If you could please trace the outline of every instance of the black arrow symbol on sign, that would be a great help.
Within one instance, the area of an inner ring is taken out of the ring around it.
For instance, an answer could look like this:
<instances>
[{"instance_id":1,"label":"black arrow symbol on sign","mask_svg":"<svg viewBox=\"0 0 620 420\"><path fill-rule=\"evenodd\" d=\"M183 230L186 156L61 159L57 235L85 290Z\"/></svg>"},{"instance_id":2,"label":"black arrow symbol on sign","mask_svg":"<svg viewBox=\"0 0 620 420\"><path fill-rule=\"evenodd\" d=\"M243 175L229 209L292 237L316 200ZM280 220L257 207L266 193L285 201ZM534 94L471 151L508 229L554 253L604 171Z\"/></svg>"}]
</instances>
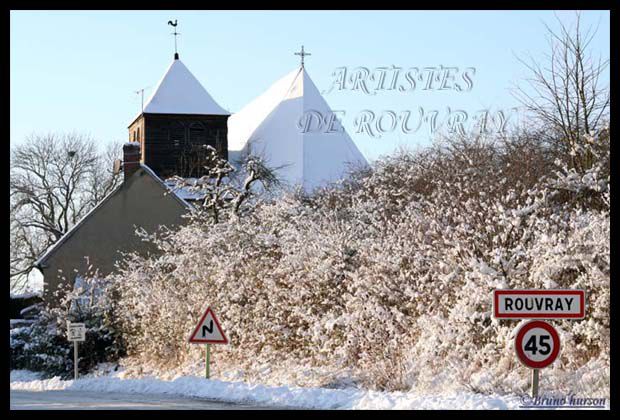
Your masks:
<instances>
[{"instance_id":1,"label":"black arrow symbol on sign","mask_svg":"<svg viewBox=\"0 0 620 420\"><path fill-rule=\"evenodd\" d=\"M208 333L213 333L213 319L212 321L211 319L209 327L205 326L207 325L203 325L202 335L205 336L208 334L206 333L208 330Z\"/></svg>"}]
</instances>

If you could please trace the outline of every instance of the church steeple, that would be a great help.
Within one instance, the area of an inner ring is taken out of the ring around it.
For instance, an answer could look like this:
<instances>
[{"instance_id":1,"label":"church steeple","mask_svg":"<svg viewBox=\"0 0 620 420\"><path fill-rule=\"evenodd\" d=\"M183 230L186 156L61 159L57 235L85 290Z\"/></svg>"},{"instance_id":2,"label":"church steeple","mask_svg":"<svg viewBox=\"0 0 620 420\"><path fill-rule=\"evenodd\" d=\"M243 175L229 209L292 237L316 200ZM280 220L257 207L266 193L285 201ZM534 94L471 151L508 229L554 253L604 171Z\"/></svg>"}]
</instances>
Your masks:
<instances>
[{"instance_id":1,"label":"church steeple","mask_svg":"<svg viewBox=\"0 0 620 420\"><path fill-rule=\"evenodd\" d=\"M141 146L141 162L147 165L158 175L163 178L174 175L186 177L200 177L205 169L197 164L195 154L204 149L205 145L215 147L223 158L227 158L227 119L231 114L220 106L188 69L175 52L175 56L167 71L144 106L142 113L137 116L129 127L130 141L138 141Z\"/></svg>"}]
</instances>

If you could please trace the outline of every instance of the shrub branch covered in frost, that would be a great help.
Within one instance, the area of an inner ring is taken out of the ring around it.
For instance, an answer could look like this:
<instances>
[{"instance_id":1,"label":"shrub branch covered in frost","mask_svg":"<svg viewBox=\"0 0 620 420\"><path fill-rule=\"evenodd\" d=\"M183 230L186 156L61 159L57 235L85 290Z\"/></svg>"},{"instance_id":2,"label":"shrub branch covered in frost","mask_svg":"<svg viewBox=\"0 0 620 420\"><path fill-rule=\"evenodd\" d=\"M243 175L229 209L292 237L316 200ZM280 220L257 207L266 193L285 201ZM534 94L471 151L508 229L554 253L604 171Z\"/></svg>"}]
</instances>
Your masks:
<instances>
[{"instance_id":1,"label":"shrub branch covered in frost","mask_svg":"<svg viewBox=\"0 0 620 420\"><path fill-rule=\"evenodd\" d=\"M167 179L176 189L187 188L189 192L203 197L199 202L191 216L196 221L217 223L230 217L236 218L245 213L246 204L252 204L256 188L262 188L263 192L277 189L280 185L280 180L276 177L274 169L270 168L261 157L250 154L245 155L240 163L241 169L240 173L235 173L235 168L225 159L220 156L215 148L211 146L205 146L205 158L202 162L206 171L205 175L197 179L187 179L177 176Z\"/></svg>"},{"instance_id":2,"label":"shrub branch covered in frost","mask_svg":"<svg viewBox=\"0 0 620 420\"><path fill-rule=\"evenodd\" d=\"M585 320L554 322L560 332L563 347L558 362L543 372L542 385L553 383L553 390L572 389L579 386L609 394L609 370L610 188L605 165L595 165L581 176L555 165L552 158L535 139L516 136L498 143L479 139L458 139L417 152L403 152L376 162L372 172L360 173L338 187L324 190L312 196L289 194L273 201L258 201L241 217L214 224L196 220L178 230L152 239L164 252L158 257L129 256L118 274L111 277L112 290L119 300L118 320L131 356L163 369L194 364L202 359L201 349L188 345L187 336L207 304L217 312L231 343L218 349L217 363L244 369L263 380L285 366L321 367L335 372L348 367L357 382L378 389L430 388L451 386L483 391L524 392L530 372L517 361L512 345L517 322L492 320L492 290L498 288L581 288L588 294ZM255 359L272 365L272 374L253 369ZM586 374L588 365L596 370L596 380Z\"/></svg>"}]
</instances>

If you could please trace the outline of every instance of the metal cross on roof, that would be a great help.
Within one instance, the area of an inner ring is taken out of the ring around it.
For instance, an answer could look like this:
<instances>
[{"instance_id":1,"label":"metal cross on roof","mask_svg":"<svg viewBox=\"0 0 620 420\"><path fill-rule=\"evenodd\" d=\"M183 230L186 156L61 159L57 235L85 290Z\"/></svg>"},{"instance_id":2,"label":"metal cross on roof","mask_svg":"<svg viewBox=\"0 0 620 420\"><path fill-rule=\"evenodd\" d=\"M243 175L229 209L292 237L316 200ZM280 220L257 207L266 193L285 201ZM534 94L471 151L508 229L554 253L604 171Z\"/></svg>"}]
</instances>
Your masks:
<instances>
[{"instance_id":1,"label":"metal cross on roof","mask_svg":"<svg viewBox=\"0 0 620 420\"><path fill-rule=\"evenodd\" d=\"M304 67L304 57L307 56L311 55L311 53L307 53L304 51L304 47L302 44L301 51L299 52L295 52L294 55L298 55L301 56L301 67Z\"/></svg>"},{"instance_id":2,"label":"metal cross on roof","mask_svg":"<svg viewBox=\"0 0 620 420\"><path fill-rule=\"evenodd\" d=\"M174 32L170 34L174 35L175 47L175 59L178 59L177 44L177 36L181 34L176 31L176 28L178 24L176 18L173 24L172 20L168 21L168 25L173 26L174 28Z\"/></svg>"}]
</instances>

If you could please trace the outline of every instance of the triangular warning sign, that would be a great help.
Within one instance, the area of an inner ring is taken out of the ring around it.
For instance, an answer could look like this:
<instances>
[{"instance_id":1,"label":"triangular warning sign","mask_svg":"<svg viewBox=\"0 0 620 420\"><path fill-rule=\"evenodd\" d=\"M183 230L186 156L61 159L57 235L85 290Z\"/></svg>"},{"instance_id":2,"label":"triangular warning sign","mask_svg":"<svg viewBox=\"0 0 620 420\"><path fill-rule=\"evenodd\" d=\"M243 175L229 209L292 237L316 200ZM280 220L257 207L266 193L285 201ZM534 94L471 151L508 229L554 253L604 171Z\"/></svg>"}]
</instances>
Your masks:
<instances>
[{"instance_id":1,"label":"triangular warning sign","mask_svg":"<svg viewBox=\"0 0 620 420\"><path fill-rule=\"evenodd\" d=\"M227 344L228 342L223 330L213 311L208 307L189 339L189 343L204 344Z\"/></svg>"}]
</instances>

